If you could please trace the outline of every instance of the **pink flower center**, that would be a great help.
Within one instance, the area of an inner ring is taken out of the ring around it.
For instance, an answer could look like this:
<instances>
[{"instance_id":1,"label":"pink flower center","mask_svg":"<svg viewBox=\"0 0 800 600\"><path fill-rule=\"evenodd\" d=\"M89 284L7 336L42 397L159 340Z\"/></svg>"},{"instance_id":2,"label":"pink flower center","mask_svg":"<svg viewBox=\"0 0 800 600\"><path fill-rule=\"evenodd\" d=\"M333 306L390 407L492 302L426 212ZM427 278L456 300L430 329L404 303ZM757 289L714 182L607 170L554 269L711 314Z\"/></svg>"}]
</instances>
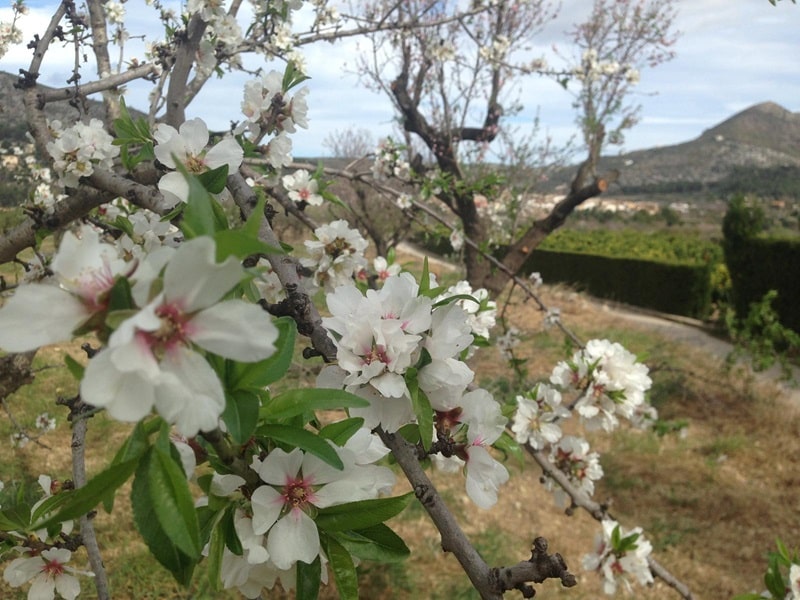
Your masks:
<instances>
[{"instance_id":1,"label":"pink flower center","mask_svg":"<svg viewBox=\"0 0 800 600\"><path fill-rule=\"evenodd\" d=\"M189 332L189 325L190 317L184 313L182 309L177 305L168 303L160 306L155 310L156 315L160 318L161 324L157 330L145 333L145 339L152 350L156 353L163 351L168 351L182 344L187 344L187 339Z\"/></svg>"},{"instance_id":2,"label":"pink flower center","mask_svg":"<svg viewBox=\"0 0 800 600\"><path fill-rule=\"evenodd\" d=\"M62 564L56 560L48 561L44 559L44 564L41 569L41 572L45 574L48 577L54 579L64 574L65 570L63 564Z\"/></svg>"},{"instance_id":3,"label":"pink flower center","mask_svg":"<svg viewBox=\"0 0 800 600\"><path fill-rule=\"evenodd\" d=\"M363 359L365 364L369 365L373 362L377 361L381 362L385 364L389 364L390 360L386 351L385 347L381 345L374 345L370 350L366 352Z\"/></svg>"},{"instance_id":4,"label":"pink flower center","mask_svg":"<svg viewBox=\"0 0 800 600\"><path fill-rule=\"evenodd\" d=\"M298 191L299 196L303 201L307 201L311 194L309 190L307 188L303 188Z\"/></svg>"},{"instance_id":5,"label":"pink flower center","mask_svg":"<svg viewBox=\"0 0 800 600\"><path fill-rule=\"evenodd\" d=\"M297 478L288 478L281 495L285 504L292 509L304 509L308 503L313 503L315 496L311 484L311 478L295 477Z\"/></svg>"},{"instance_id":6,"label":"pink flower center","mask_svg":"<svg viewBox=\"0 0 800 600\"><path fill-rule=\"evenodd\" d=\"M188 155L185 161L185 166L188 171L192 173L198 174L206 172L208 170L203 157L199 156Z\"/></svg>"},{"instance_id":7,"label":"pink flower center","mask_svg":"<svg viewBox=\"0 0 800 600\"><path fill-rule=\"evenodd\" d=\"M86 304L90 311L97 312L104 310L107 304L107 299L104 295L110 291L114 284L114 276L108 263L105 259L101 268L97 269L89 269L80 274L77 280L78 293Z\"/></svg>"}]
</instances>

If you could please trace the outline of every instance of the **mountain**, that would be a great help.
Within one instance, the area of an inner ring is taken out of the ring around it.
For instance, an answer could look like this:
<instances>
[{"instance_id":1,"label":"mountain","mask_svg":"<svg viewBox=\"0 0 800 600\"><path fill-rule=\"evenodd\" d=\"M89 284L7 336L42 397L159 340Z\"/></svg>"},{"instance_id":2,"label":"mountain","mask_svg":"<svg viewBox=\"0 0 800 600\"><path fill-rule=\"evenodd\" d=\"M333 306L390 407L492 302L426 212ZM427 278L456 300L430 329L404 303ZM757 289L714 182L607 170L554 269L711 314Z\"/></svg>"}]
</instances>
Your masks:
<instances>
[{"instance_id":1,"label":"mountain","mask_svg":"<svg viewBox=\"0 0 800 600\"><path fill-rule=\"evenodd\" d=\"M636 151L612 157L602 157L598 169L599 173L615 168L621 172L619 183L623 192L694 191L722 182L741 169L760 170L800 169L800 113L793 113L773 102L765 102L751 107L705 131L696 139L680 144Z\"/></svg>"}]
</instances>

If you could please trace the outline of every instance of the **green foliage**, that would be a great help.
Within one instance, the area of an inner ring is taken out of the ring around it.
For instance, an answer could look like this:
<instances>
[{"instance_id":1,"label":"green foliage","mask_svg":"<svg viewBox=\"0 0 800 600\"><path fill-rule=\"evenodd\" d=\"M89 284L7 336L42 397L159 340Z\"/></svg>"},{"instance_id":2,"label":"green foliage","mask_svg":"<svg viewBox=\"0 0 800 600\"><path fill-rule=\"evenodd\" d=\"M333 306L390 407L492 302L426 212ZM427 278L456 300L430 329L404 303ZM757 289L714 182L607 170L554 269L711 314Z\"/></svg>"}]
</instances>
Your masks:
<instances>
[{"instance_id":1,"label":"green foliage","mask_svg":"<svg viewBox=\"0 0 800 600\"><path fill-rule=\"evenodd\" d=\"M710 284L711 264L692 264L620 258L581 253L555 252L537 249L523 267L525 273L540 272L545 282L566 282L580 286L593 295L653 309L668 313L703 318L710 313L712 292Z\"/></svg>"},{"instance_id":2,"label":"green foliage","mask_svg":"<svg viewBox=\"0 0 800 600\"><path fill-rule=\"evenodd\" d=\"M126 169L131 170L144 160L151 160L155 158L153 141L149 126L146 120L141 117L134 121L127 108L124 97L120 97L120 118L114 120L114 129L117 136L113 141L114 145L120 146L120 158Z\"/></svg>"},{"instance_id":3,"label":"green foliage","mask_svg":"<svg viewBox=\"0 0 800 600\"><path fill-rule=\"evenodd\" d=\"M792 378L792 365L800 356L800 335L782 324L773 305L778 296L778 291L770 290L757 302L751 304L745 318L738 318L733 311L728 311L726 318L726 325L728 332L735 344L735 348L729 355L727 359L728 364L733 364L743 356L747 356L755 371L762 371L778 363L781 367L785 378Z\"/></svg>"},{"instance_id":4,"label":"green foliage","mask_svg":"<svg viewBox=\"0 0 800 600\"><path fill-rule=\"evenodd\" d=\"M766 224L766 216L762 207L742 195L736 195L730 200L728 208L724 217L722 227L724 239L724 246L726 250L731 246L742 240L751 238L763 231Z\"/></svg>"},{"instance_id":5,"label":"green foliage","mask_svg":"<svg viewBox=\"0 0 800 600\"><path fill-rule=\"evenodd\" d=\"M545 239L539 248L552 251L589 254L617 258L629 258L675 264L715 264L722 261L722 250L718 243L703 239L696 235L661 231L651 232L643 232L635 230L616 231L608 229L601 229L582 231L571 229L559 229Z\"/></svg>"},{"instance_id":6,"label":"green foliage","mask_svg":"<svg viewBox=\"0 0 800 600\"><path fill-rule=\"evenodd\" d=\"M765 168L759 168L747 166L735 166L726 177L712 186L713 190L723 197L733 194L755 194L763 198L777 198L800 199L800 167L787 165Z\"/></svg>"},{"instance_id":7,"label":"green foliage","mask_svg":"<svg viewBox=\"0 0 800 600\"><path fill-rule=\"evenodd\" d=\"M760 302L771 289L779 293L773 298L775 311L783 325L800 332L800 314L796 309L797 299L800 295L800 238L767 237L763 234L765 219L763 208L741 196L732 199L723 222L724 239L723 244L725 260L731 279L731 299L737 319L746 320L751 304Z\"/></svg>"},{"instance_id":8,"label":"green foliage","mask_svg":"<svg viewBox=\"0 0 800 600\"><path fill-rule=\"evenodd\" d=\"M776 542L777 551L769 552L767 556L768 564L767 570L764 576L764 581L768 595L748 593L735 596L732 600L762 600L766 599L779 600L790 597L787 593L791 588L788 578L788 570L794 564L800 564L800 556L796 550L791 553L779 538Z\"/></svg>"}]
</instances>

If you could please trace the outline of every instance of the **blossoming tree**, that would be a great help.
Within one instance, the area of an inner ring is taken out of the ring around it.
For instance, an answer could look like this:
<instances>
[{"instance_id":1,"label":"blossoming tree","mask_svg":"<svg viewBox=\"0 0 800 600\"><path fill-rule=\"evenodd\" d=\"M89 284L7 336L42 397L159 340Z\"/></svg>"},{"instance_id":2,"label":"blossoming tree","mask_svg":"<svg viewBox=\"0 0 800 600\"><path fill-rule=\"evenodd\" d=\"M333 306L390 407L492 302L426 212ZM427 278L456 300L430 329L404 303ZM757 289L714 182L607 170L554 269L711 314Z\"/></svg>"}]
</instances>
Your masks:
<instances>
[{"instance_id":1,"label":"blossoming tree","mask_svg":"<svg viewBox=\"0 0 800 600\"><path fill-rule=\"evenodd\" d=\"M510 589L532 598L535 584L554 577L567 587L576 583L563 558L537 537L529 557L502 569L485 563L430 480L423 465L463 473L467 496L481 509L494 505L510 475L496 451L531 454L559 502L585 508L603 524L595 551L582 562L603 576L608 593L631 580L646 584L659 576L687 599L691 592L655 560L641 530L622 527L591 496L602 469L585 438L563 435L559 424L570 418L609 432L625 421L640 428L655 417L645 395L650 383L647 368L620 345L602 339L583 344L543 382L504 403L476 385L467 357L489 337L496 306L486 292L462 282L446 289L425 268L417 279L380 256L369 278L365 240L343 220L318 226L297 252L282 243L272 227L273 203L287 199L299 219L305 218L292 201L313 205L326 200L307 172L281 173L291 162L291 133L308 125L302 44L397 28L404 3L347 17L322 0L311 2L313 18L305 30L294 23L303 2L216 3L191 0L178 15L156 0L148 8L165 26L165 38L153 42L145 59L130 60L125 69L112 68L109 50L136 35L125 28L127 5L89 0L86 14L68 0L58 5L46 30L29 43L33 59L17 83L41 162L40 181L54 188L25 200L26 219L0 236L0 261L23 263L26 271L0 309L0 389L3 399L30 380L32 357L41 346L82 338L86 361L64 358L79 392L66 402L72 427L72 479L68 486L41 475L41 492L33 504L17 493L0 507L0 543L7 585L29 587L28 598L78 597L81 577L91 577L100 599L112 597L92 519L97 510L113 510L116 491L129 480L135 525L154 557L182 584L189 584L198 564L205 561L212 589L234 589L253 599L278 584L310 599L330 577L342 598L358 598L356 566L361 560L402 560L409 548L385 522L418 498L482 599L499 599ZM249 53L285 61L281 69L258 73L245 85L236 126L212 143L204 121L186 116L190 103L214 72L242 68ZM85 472L86 430L99 410L131 426L109 464L89 479ZM51 51L63 43L94 56L98 76L90 76L78 61L68 87L48 91L35 83ZM121 86L142 80L152 84L150 118L133 119L119 96ZM286 383L286 374L301 339L304 359L324 362L314 380L297 387ZM453 25L497 8L493 1L403 26L413 29ZM58 100L72 100L80 118L75 123L48 121L43 108ZM20 41L17 26L26 6L16 1L13 22L3 24L0 50ZM101 92L107 119L88 120L81 112L83 98ZM413 493L392 495L398 471L409 480ZM77 570L68 564L82 546L89 564ZM328 316L322 318L311 297L323 293ZM47 257L43 242L55 234L57 250Z\"/></svg>"}]
</instances>

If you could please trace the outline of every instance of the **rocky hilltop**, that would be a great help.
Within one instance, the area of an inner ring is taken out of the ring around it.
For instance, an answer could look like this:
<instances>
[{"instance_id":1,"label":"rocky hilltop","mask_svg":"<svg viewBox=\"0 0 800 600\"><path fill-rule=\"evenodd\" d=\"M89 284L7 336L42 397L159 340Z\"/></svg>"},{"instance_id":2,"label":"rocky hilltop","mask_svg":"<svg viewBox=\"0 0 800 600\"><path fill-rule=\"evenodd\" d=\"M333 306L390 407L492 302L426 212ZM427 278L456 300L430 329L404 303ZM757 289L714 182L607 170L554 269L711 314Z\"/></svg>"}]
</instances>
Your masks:
<instances>
[{"instance_id":1,"label":"rocky hilltop","mask_svg":"<svg viewBox=\"0 0 800 600\"><path fill-rule=\"evenodd\" d=\"M616 168L621 172L620 183L623 190L676 187L680 184L710 184L723 180L739 166L757 169L771 169L781 167L800 167L800 113L794 113L772 102L765 102L751 107L707 130L694 140L676 145L653 148L600 159L599 172Z\"/></svg>"}]
</instances>

